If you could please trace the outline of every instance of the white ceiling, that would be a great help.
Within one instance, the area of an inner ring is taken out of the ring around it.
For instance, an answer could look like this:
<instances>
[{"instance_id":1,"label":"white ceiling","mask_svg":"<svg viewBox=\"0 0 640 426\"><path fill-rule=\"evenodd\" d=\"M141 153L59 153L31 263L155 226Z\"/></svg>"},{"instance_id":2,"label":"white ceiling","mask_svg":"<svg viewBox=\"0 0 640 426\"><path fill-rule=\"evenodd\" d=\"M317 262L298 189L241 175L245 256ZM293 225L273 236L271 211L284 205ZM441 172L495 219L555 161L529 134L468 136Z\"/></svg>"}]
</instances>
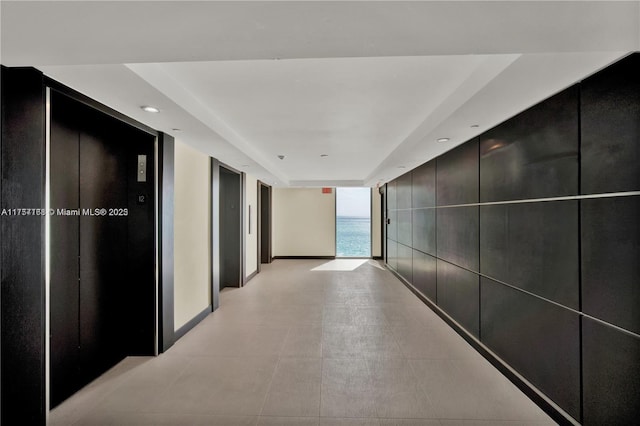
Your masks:
<instances>
[{"instance_id":1,"label":"white ceiling","mask_svg":"<svg viewBox=\"0 0 640 426\"><path fill-rule=\"evenodd\" d=\"M1 62L7 66L34 66L51 77L175 138L271 184L299 186L371 186L387 181L461 143L598 70L631 51L640 50L640 2L450 1L446 2L354 1L225 2L211 1L79 1L63 2L1 1ZM160 115L142 112L141 104L160 107ZM434 142L439 137L451 138L447 143Z\"/></svg>"}]
</instances>

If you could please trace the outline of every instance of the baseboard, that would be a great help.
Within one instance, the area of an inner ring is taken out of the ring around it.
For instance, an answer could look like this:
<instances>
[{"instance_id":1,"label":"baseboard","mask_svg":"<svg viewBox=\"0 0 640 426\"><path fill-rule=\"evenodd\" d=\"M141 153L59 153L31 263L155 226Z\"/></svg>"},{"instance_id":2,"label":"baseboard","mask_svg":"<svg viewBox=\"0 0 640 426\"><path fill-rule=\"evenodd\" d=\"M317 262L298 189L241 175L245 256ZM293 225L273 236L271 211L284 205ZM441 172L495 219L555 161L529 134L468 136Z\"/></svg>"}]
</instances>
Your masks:
<instances>
[{"instance_id":1,"label":"baseboard","mask_svg":"<svg viewBox=\"0 0 640 426\"><path fill-rule=\"evenodd\" d=\"M556 422L560 425L579 425L579 423L563 410L541 394L532 384L513 370L508 363L503 360L468 332L444 311L416 288L397 272L385 264L384 266L395 276L413 293L435 313L441 318L457 333L481 355L486 359L499 371Z\"/></svg>"},{"instance_id":2,"label":"baseboard","mask_svg":"<svg viewBox=\"0 0 640 426\"><path fill-rule=\"evenodd\" d=\"M210 305L198 314L196 316L174 332L174 342L175 342L186 334L192 329L209 315L212 311L212 306Z\"/></svg>"},{"instance_id":3,"label":"baseboard","mask_svg":"<svg viewBox=\"0 0 640 426\"><path fill-rule=\"evenodd\" d=\"M381 256L373 256L372 259L375 260L383 260L383 257Z\"/></svg>"},{"instance_id":4,"label":"baseboard","mask_svg":"<svg viewBox=\"0 0 640 426\"><path fill-rule=\"evenodd\" d=\"M280 259L316 259L333 260L337 257L335 256L273 256L273 260Z\"/></svg>"}]
</instances>

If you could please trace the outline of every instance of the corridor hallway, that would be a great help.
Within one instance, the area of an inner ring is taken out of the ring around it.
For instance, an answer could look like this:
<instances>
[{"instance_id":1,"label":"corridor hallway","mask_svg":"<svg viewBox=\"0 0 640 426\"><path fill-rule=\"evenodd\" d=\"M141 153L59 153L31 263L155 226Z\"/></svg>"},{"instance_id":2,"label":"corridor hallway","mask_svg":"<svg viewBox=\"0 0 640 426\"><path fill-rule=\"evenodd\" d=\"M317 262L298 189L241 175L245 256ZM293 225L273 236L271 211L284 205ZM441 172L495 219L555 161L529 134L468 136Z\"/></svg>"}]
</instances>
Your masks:
<instances>
[{"instance_id":1,"label":"corridor hallway","mask_svg":"<svg viewBox=\"0 0 640 426\"><path fill-rule=\"evenodd\" d=\"M51 412L49 425L92 425L339 426L412 426L495 425L500 426L551 425L556 424L462 339L388 271L374 260L278 260L262 267L262 271L243 288L226 289L220 293L220 307L163 354L157 357L129 357Z\"/></svg>"}]
</instances>

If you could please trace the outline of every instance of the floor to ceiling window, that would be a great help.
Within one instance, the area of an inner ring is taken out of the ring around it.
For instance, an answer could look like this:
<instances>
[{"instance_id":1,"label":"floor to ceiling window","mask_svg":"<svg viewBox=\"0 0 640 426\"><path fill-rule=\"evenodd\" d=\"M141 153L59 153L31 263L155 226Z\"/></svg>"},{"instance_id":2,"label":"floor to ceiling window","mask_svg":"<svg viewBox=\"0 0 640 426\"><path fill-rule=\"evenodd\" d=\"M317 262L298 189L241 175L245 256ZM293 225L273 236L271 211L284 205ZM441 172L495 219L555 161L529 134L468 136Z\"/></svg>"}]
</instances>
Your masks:
<instances>
[{"instance_id":1,"label":"floor to ceiling window","mask_svg":"<svg viewBox=\"0 0 640 426\"><path fill-rule=\"evenodd\" d=\"M337 257L371 257L371 188L336 188L336 253Z\"/></svg>"}]
</instances>

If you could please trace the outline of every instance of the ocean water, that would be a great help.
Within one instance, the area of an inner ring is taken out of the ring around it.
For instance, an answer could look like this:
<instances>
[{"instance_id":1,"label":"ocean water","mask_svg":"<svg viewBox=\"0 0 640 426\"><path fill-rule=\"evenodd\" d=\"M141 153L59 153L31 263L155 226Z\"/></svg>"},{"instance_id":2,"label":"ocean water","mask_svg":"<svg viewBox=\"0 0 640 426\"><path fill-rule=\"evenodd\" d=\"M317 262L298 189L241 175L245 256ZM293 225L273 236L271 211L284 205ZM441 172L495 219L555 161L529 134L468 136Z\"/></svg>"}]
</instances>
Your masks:
<instances>
[{"instance_id":1,"label":"ocean water","mask_svg":"<svg viewBox=\"0 0 640 426\"><path fill-rule=\"evenodd\" d=\"M336 255L339 257L369 257L371 254L371 224L369 218L337 216L336 227L336 240L337 250Z\"/></svg>"}]
</instances>

